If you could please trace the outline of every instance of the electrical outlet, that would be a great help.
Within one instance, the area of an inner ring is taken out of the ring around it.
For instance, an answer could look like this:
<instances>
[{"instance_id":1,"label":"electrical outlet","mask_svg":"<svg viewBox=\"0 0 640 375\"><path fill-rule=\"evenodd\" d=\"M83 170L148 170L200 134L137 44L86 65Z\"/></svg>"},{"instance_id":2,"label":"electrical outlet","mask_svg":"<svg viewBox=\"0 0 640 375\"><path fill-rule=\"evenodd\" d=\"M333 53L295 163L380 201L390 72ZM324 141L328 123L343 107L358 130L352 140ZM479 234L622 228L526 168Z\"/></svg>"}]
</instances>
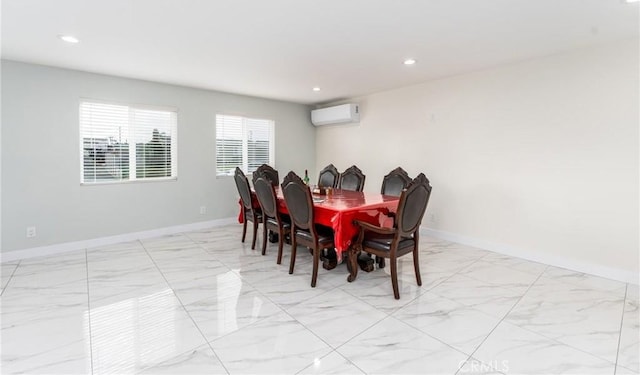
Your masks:
<instances>
[{"instance_id":1,"label":"electrical outlet","mask_svg":"<svg viewBox=\"0 0 640 375\"><path fill-rule=\"evenodd\" d=\"M200 214L202 215L206 214L206 206L201 206L200 209Z\"/></svg>"},{"instance_id":2,"label":"electrical outlet","mask_svg":"<svg viewBox=\"0 0 640 375\"><path fill-rule=\"evenodd\" d=\"M31 238L36 237L36 228L35 226L31 226L26 228L26 236L27 238Z\"/></svg>"}]
</instances>

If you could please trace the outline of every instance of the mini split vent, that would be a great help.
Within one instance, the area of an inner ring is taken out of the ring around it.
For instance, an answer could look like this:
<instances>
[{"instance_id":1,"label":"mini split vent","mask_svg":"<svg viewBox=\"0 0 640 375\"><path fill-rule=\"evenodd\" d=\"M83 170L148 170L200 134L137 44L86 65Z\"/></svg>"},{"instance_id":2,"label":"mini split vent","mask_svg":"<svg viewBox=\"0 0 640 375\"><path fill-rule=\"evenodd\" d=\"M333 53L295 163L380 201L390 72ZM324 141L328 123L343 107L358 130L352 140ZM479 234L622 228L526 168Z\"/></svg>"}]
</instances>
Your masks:
<instances>
[{"instance_id":1,"label":"mini split vent","mask_svg":"<svg viewBox=\"0 0 640 375\"><path fill-rule=\"evenodd\" d=\"M314 126L318 126L336 124L342 124L359 122L360 118L359 108L359 104L344 104L330 107L313 110L311 112L311 120Z\"/></svg>"}]
</instances>

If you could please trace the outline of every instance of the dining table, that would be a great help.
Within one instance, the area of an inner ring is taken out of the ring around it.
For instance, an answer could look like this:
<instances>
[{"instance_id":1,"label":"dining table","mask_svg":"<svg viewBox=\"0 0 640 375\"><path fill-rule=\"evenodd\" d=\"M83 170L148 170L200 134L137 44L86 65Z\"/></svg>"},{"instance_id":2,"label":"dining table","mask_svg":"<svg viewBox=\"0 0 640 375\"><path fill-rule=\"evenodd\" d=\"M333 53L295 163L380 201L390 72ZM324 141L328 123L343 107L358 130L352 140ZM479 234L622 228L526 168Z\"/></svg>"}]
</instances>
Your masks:
<instances>
[{"instance_id":1,"label":"dining table","mask_svg":"<svg viewBox=\"0 0 640 375\"><path fill-rule=\"evenodd\" d=\"M334 242L337 258L337 263L341 263L345 254L350 248L359 232L359 228L353 220L360 220L377 226L392 227L394 218L389 213L396 213L399 197L367 192L361 192L338 189L332 189L331 194L312 194L314 207L314 223L332 228L334 235ZM281 189L277 186L276 191L278 211L283 214L289 214ZM254 206L259 207L257 199L252 191ZM238 220L242 222L242 214Z\"/></svg>"}]
</instances>

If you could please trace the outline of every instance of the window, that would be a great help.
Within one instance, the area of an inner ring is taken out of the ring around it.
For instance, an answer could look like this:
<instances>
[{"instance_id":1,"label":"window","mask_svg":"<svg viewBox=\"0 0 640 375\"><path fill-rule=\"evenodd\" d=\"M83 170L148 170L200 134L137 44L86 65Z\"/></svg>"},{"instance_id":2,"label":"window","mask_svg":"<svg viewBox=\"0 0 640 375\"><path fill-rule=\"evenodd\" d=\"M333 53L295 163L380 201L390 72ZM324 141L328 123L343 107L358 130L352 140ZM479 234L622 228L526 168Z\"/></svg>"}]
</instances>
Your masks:
<instances>
[{"instance_id":1,"label":"window","mask_svg":"<svg viewBox=\"0 0 640 375\"><path fill-rule=\"evenodd\" d=\"M133 106L87 101L81 101L80 108L81 183L88 184L96 183L162 179L177 179L177 110L138 106Z\"/></svg>"},{"instance_id":2,"label":"window","mask_svg":"<svg viewBox=\"0 0 640 375\"><path fill-rule=\"evenodd\" d=\"M237 116L216 115L216 158L217 162L216 173L219 176L233 175L236 167L240 167L244 173L251 173L263 164L274 165L274 122L270 120L245 118Z\"/></svg>"}]
</instances>

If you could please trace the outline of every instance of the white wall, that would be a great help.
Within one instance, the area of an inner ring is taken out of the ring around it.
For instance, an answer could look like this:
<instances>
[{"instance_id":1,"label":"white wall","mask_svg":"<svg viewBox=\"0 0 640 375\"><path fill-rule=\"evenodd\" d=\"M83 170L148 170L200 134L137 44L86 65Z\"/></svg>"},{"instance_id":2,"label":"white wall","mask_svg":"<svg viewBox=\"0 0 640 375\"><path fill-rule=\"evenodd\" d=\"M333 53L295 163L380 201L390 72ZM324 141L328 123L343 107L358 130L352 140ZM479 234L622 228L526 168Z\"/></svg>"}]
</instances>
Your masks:
<instances>
[{"instance_id":1,"label":"white wall","mask_svg":"<svg viewBox=\"0 0 640 375\"><path fill-rule=\"evenodd\" d=\"M215 114L220 113L235 114L275 120L276 166L282 176L292 169L301 174L305 168L313 168L315 161L314 129L309 120L309 108L303 105L74 71L7 61L2 61L2 252L86 240L238 216L237 192L232 177L215 178ZM80 186L80 170L78 108L80 97L119 102L178 107L178 180L174 182L155 182L86 186ZM26 226L37 226L37 237L26 239ZM199 206L207 206L207 215L199 215Z\"/></svg>"},{"instance_id":2,"label":"white wall","mask_svg":"<svg viewBox=\"0 0 640 375\"><path fill-rule=\"evenodd\" d=\"M355 163L367 176L365 191L379 191L383 175L397 166L403 166L412 176L422 171L430 178L434 189L424 222L434 233L517 255L607 276L638 281L639 136L638 127L639 112L638 43L636 39L595 48L576 51L352 99L361 104L361 123L356 126L321 127L316 130L316 170L331 162L342 170ZM335 148L341 152L326 152Z\"/></svg>"}]
</instances>

